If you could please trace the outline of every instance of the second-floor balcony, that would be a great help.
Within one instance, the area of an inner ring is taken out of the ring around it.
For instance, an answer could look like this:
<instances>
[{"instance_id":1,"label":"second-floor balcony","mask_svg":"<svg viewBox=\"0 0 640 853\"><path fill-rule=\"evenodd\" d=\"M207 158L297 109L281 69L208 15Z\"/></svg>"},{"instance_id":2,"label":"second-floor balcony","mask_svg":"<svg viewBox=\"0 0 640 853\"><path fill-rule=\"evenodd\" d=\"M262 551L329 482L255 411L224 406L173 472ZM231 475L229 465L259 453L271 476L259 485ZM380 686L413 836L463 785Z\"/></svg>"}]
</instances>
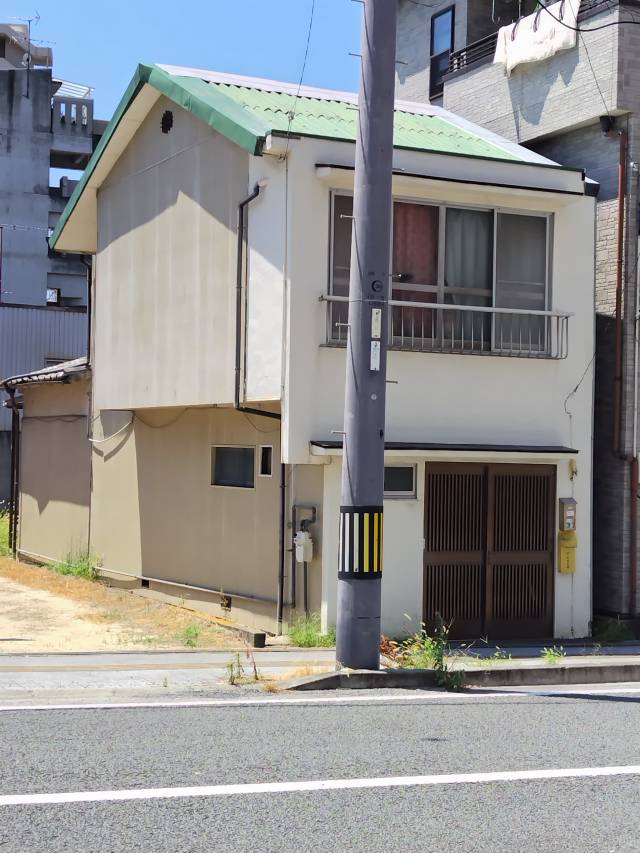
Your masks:
<instances>
[{"instance_id":1,"label":"second-floor balcony","mask_svg":"<svg viewBox=\"0 0 640 853\"><path fill-rule=\"evenodd\" d=\"M455 74L483 64L492 62L495 55L498 35L498 26L488 19L485 25L487 29L496 29L479 39L469 42L461 48L450 51L448 69L445 73L444 82L449 74ZM578 21L581 22L604 11L608 11L614 6L619 5L619 0L581 0ZM544 13L541 9L538 13Z\"/></svg>"},{"instance_id":2,"label":"second-floor balcony","mask_svg":"<svg viewBox=\"0 0 640 853\"><path fill-rule=\"evenodd\" d=\"M563 359L567 357L570 314L566 312L499 308L474 305L455 305L432 302L418 302L391 299L389 306L387 344L390 349L420 352L503 356L546 359ZM319 298L327 304L327 345L346 346L348 334L348 297L327 295Z\"/></svg>"}]
</instances>

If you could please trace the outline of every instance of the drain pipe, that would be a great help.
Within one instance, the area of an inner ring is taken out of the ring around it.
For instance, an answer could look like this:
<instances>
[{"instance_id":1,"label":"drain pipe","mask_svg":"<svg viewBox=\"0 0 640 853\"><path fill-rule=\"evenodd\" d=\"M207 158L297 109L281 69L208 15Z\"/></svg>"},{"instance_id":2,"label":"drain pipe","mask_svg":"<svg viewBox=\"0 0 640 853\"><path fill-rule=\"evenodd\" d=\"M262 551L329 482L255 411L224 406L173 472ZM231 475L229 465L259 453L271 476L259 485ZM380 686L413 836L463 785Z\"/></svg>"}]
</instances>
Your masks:
<instances>
[{"instance_id":1,"label":"drain pipe","mask_svg":"<svg viewBox=\"0 0 640 853\"><path fill-rule=\"evenodd\" d=\"M639 339L640 305L640 253L636 245L636 286L634 319L633 400L633 415L632 456L630 468L630 548L631 556L629 602L629 612L632 617L637 616L637 585L638 563L638 490L640 486L639 479L640 470L638 460L638 390L640 343ZM640 192L640 178L638 165L633 163L633 171L636 176L636 187Z\"/></svg>"},{"instance_id":2,"label":"drain pipe","mask_svg":"<svg viewBox=\"0 0 640 853\"><path fill-rule=\"evenodd\" d=\"M639 467L637 455L638 394L637 388L638 376L638 283L636 283L636 302L634 316L634 386L632 452L630 456L625 453L622 447L622 428L623 334L624 260L625 240L625 221L627 178L628 135L626 130L617 131L619 143L617 226L617 247L615 301L615 353L612 450L615 456L625 462L629 462L630 491L629 495L630 533L629 616L636 616L638 544L638 487ZM614 119L602 116L600 121L606 136L615 136Z\"/></svg>"},{"instance_id":3,"label":"drain pipe","mask_svg":"<svg viewBox=\"0 0 640 853\"><path fill-rule=\"evenodd\" d=\"M17 552L17 539L19 496L19 474L20 470L19 451L19 417L18 404L15 398L16 389L4 387L9 396L7 406L11 411L11 437L9 505L10 509L9 526L9 539L8 543L11 554L15 557Z\"/></svg>"},{"instance_id":4,"label":"drain pipe","mask_svg":"<svg viewBox=\"0 0 640 853\"><path fill-rule=\"evenodd\" d=\"M623 283L624 227L627 169L626 163L627 151L627 132L623 129L619 134L618 198L617 221L617 250L615 300L615 354L614 387L613 440L613 451L617 456L621 450L622 396L623 352L623 328L622 317ZM613 129L608 132L613 134Z\"/></svg>"},{"instance_id":5,"label":"drain pipe","mask_svg":"<svg viewBox=\"0 0 640 853\"><path fill-rule=\"evenodd\" d=\"M245 413L281 421L281 414L241 405L242 341L243 298L245 262L247 239L246 211L250 203L258 197L265 182L257 182L253 190L238 206L237 258L236 275L235 359L234 410ZM284 596L285 574L285 536L286 514L286 464L280 462L279 539L278 572L276 615L278 632L282 633L283 616L285 604ZM280 428L280 437L282 440L282 432Z\"/></svg>"}]
</instances>

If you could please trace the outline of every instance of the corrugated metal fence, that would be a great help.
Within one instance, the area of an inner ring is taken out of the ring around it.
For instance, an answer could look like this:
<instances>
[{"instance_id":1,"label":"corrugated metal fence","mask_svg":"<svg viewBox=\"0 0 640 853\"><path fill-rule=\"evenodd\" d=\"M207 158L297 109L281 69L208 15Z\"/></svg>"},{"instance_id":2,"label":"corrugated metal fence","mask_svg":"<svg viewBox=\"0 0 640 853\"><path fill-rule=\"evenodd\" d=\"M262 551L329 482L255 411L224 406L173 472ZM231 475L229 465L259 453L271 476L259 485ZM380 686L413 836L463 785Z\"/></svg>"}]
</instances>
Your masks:
<instances>
[{"instance_id":1,"label":"corrugated metal fence","mask_svg":"<svg viewBox=\"0 0 640 853\"><path fill-rule=\"evenodd\" d=\"M2 305L0 309L0 379L42 368L46 365L48 359L63 360L76 358L86 354L87 336L87 313L71 309L33 306L18 306ZM0 407L0 430L9 430L11 423L10 412Z\"/></svg>"}]
</instances>

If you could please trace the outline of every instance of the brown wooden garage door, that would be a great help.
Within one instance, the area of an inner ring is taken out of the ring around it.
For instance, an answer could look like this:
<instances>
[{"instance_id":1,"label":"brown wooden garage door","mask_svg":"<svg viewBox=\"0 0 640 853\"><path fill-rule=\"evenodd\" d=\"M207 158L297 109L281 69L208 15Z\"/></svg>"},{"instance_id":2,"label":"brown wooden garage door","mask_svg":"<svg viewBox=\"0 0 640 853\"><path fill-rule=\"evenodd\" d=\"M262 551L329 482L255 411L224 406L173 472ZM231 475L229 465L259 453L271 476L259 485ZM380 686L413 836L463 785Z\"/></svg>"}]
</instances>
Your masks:
<instances>
[{"instance_id":1,"label":"brown wooden garage door","mask_svg":"<svg viewBox=\"0 0 640 853\"><path fill-rule=\"evenodd\" d=\"M541 638L553 634L553 611L555 470L553 466L497 465L435 463L427 465L425 500L424 618L428 630L432 630L439 614L451 628L451 638L473 638L484 636L494 639Z\"/></svg>"}]
</instances>

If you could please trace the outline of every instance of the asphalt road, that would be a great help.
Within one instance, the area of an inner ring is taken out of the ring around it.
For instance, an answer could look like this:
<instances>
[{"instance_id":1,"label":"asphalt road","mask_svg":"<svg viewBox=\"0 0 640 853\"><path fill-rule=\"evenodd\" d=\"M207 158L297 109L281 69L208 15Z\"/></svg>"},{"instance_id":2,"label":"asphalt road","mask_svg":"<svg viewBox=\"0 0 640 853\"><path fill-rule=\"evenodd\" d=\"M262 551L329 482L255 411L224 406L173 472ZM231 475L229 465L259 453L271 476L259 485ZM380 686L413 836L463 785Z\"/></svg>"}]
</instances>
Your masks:
<instances>
[{"instance_id":1,"label":"asphalt road","mask_svg":"<svg viewBox=\"0 0 640 853\"><path fill-rule=\"evenodd\" d=\"M16 709L0 705L0 851L298 851L637 851L640 846L640 685L614 685L548 696L533 692L462 695L399 693L277 695L226 693L208 703L141 707ZM331 780L331 789L309 783ZM504 773L498 781L489 774Z\"/></svg>"}]
</instances>

